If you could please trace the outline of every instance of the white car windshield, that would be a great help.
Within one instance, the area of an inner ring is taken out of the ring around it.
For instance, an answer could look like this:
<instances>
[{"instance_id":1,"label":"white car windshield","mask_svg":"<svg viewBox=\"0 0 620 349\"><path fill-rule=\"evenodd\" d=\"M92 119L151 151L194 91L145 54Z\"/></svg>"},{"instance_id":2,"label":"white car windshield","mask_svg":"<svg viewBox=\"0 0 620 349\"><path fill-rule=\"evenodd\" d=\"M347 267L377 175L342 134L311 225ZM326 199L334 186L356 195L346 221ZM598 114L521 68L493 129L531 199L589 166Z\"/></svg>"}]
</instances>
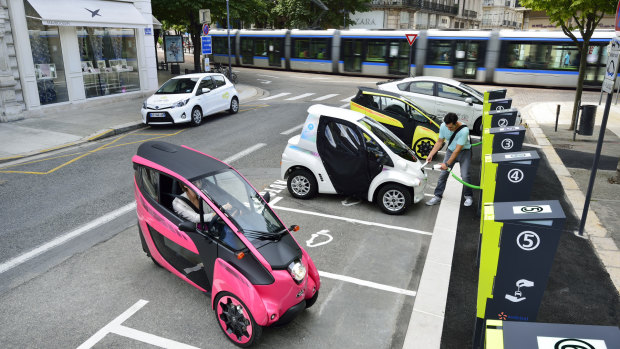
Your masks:
<instances>
[{"instance_id":1,"label":"white car windshield","mask_svg":"<svg viewBox=\"0 0 620 349\"><path fill-rule=\"evenodd\" d=\"M177 79L173 79L169 80L160 87L155 94L184 94L192 92L199 78L179 78Z\"/></svg>"},{"instance_id":2,"label":"white car windshield","mask_svg":"<svg viewBox=\"0 0 620 349\"><path fill-rule=\"evenodd\" d=\"M286 229L270 208L264 202L260 196L246 180L235 171L231 169L226 169L212 173L192 182L199 188L225 213L250 240L259 237L268 237L274 234L282 234Z\"/></svg>"},{"instance_id":3,"label":"white car windshield","mask_svg":"<svg viewBox=\"0 0 620 349\"><path fill-rule=\"evenodd\" d=\"M413 151L404 144L401 140L385 127L381 124L373 119L365 117L358 121L363 125L363 126L380 139L382 143L386 145L390 150L400 157L404 159L409 161L416 162L417 159Z\"/></svg>"},{"instance_id":4,"label":"white car windshield","mask_svg":"<svg viewBox=\"0 0 620 349\"><path fill-rule=\"evenodd\" d=\"M473 95L477 97L481 100L483 100L483 94L479 91L475 89L468 85L460 83L459 87Z\"/></svg>"}]
</instances>

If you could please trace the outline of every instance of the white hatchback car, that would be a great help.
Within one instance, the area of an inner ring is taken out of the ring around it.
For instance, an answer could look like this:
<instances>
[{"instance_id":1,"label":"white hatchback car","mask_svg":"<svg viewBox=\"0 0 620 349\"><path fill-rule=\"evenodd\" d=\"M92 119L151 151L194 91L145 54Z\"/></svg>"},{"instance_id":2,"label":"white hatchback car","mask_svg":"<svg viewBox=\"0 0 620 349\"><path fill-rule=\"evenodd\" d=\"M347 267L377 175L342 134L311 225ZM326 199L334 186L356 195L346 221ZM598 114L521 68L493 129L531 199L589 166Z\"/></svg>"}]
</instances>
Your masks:
<instances>
[{"instance_id":1,"label":"white hatchback car","mask_svg":"<svg viewBox=\"0 0 620 349\"><path fill-rule=\"evenodd\" d=\"M377 84L379 89L390 91L409 97L422 108L431 114L440 116L441 119L446 114L450 112L456 113L461 121L476 134L480 135L482 126L481 121L483 106L483 93L475 89L468 85L452 79L430 76L421 76L417 77L408 78Z\"/></svg>"},{"instance_id":2,"label":"white hatchback car","mask_svg":"<svg viewBox=\"0 0 620 349\"><path fill-rule=\"evenodd\" d=\"M232 114L237 113L239 109L239 100L237 91L232 83L222 74L210 73L201 73L178 76L169 80L160 87L155 94L144 101L141 111L143 123L151 125L160 124L167 124L190 123L193 127L201 124L205 116L228 110Z\"/></svg>"},{"instance_id":3,"label":"white hatchback car","mask_svg":"<svg viewBox=\"0 0 620 349\"><path fill-rule=\"evenodd\" d=\"M357 196L377 203L382 210L389 214L403 214L410 205L421 201L424 197L424 189L427 183L427 176L412 150L382 124L358 112L324 105L313 105L308 110L308 116L300 134L291 138L282 155L281 168L281 177L287 180L287 187L293 198L308 199L319 193L326 193Z\"/></svg>"}]
</instances>

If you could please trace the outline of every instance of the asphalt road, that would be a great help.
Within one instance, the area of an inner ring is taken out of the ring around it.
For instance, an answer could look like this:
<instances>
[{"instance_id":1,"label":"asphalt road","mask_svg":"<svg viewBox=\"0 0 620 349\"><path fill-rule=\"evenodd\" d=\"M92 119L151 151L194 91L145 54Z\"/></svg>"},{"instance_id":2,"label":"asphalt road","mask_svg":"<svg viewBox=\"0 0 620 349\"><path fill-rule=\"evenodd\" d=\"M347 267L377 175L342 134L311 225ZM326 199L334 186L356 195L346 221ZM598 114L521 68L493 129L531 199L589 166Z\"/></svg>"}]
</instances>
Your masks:
<instances>
[{"instance_id":1,"label":"asphalt road","mask_svg":"<svg viewBox=\"0 0 620 349\"><path fill-rule=\"evenodd\" d=\"M238 74L245 83L263 88L268 94L241 105L241 112L235 115L220 114L210 117L199 127L152 127L28 160L13 169L24 173L3 174L0 180L0 239L0 264L21 256L69 232L80 232L79 236L0 273L0 337L4 348L36 347L55 348L77 347L100 330L103 335L94 347L143 348L155 337L203 348L232 347L218 328L205 296L167 271L156 267L141 251L135 226L135 210L117 211L133 202L131 158L141 142L152 139L187 145L224 160L232 158L231 164L247 177L256 188L264 189L281 198L275 209L286 225L298 224L302 229L293 235L309 252L322 272L323 288L317 304L285 328L265 329L260 347L324 347L401 348L431 236L412 231L431 232L438 208L417 204L401 217L385 216L375 205L337 196L321 196L309 201L294 200L278 182L280 157L288 138L296 134L305 120L307 107L317 102L341 108L356 92L356 85L372 86L382 79L241 69ZM514 88L516 107L533 95L540 99L560 95L572 98L571 92ZM110 326L111 322L135 304L141 306L120 325ZM79 228L111 212L121 212L95 228ZM318 246L311 234L325 231L333 240ZM55 169L44 176L27 172ZM234 156L249 149L253 151L240 158ZM431 171L428 183L434 183L436 175ZM363 283L343 281L343 277L353 278ZM387 292L376 285L393 287Z\"/></svg>"},{"instance_id":2,"label":"asphalt road","mask_svg":"<svg viewBox=\"0 0 620 349\"><path fill-rule=\"evenodd\" d=\"M298 224L302 229L294 235L311 255L322 274L323 288L315 306L284 328L266 329L259 347L343 347L353 345L361 348L402 347L437 210L422 204L415 205L403 216L395 217L384 215L376 205L344 197L324 195L309 201L294 200L280 182L280 158L288 138L299 132L313 99L326 97L320 103L343 107L361 84L374 85L375 79L257 71L254 75L255 82L270 93L243 105L237 115L220 114L210 117L199 127L152 127L47 155L11 168L24 173L3 174L1 236L4 242L0 248L0 263L4 263L70 232L81 231L79 236L0 273L0 335L3 347L32 347L61 348L78 347L97 332L112 328L110 322L141 300L149 301L122 324L131 334L118 334L118 329L103 335L94 347L143 348L153 336L201 348L233 347L221 333L205 296L170 273L154 265L141 250L136 227L135 209L125 210L95 228L79 230L86 224L133 202L131 159L140 143L152 139L187 145L229 162L249 179L256 188L269 191L279 199L274 208L287 226ZM59 168L46 175L28 173ZM435 173L430 173L429 183L435 181Z\"/></svg>"}]
</instances>

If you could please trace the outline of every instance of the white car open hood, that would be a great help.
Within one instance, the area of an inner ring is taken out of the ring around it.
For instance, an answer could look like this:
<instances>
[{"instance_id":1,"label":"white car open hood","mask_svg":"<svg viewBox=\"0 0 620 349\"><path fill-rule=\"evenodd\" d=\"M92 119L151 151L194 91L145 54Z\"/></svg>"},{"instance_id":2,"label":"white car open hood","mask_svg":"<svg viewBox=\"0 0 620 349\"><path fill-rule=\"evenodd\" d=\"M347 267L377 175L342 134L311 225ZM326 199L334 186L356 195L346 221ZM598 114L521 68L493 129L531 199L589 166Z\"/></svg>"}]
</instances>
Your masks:
<instances>
[{"instance_id":1,"label":"white car open hood","mask_svg":"<svg viewBox=\"0 0 620 349\"><path fill-rule=\"evenodd\" d=\"M174 104L179 101L184 100L191 97L193 95L190 93L185 93L181 94L155 94L148 98L146 102L148 107L153 107L158 106L156 107L162 108L170 106Z\"/></svg>"}]
</instances>

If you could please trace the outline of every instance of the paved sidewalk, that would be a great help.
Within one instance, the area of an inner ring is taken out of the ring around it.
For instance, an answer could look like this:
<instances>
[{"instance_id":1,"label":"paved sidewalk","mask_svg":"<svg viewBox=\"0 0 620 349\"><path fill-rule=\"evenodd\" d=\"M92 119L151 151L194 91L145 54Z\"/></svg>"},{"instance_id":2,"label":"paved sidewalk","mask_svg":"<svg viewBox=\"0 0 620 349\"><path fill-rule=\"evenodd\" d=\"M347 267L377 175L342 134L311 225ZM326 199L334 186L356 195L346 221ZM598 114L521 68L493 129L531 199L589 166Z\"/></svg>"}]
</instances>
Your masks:
<instances>
[{"instance_id":1,"label":"paved sidewalk","mask_svg":"<svg viewBox=\"0 0 620 349\"><path fill-rule=\"evenodd\" d=\"M102 98L96 101L88 101L82 104L74 104L61 107L45 108L24 119L12 122L0 124L0 163L6 162L78 144L118 134L143 127L140 111L142 103L150 94L137 93L125 96L116 96L113 100ZM241 104L263 94L261 90L248 85L236 84ZM159 86L172 77L169 71L158 71ZM191 68L191 64L182 64L181 73L187 68Z\"/></svg>"},{"instance_id":2,"label":"paved sidewalk","mask_svg":"<svg viewBox=\"0 0 620 349\"><path fill-rule=\"evenodd\" d=\"M529 105L521 110L524 120L528 127L530 135L541 148L562 185L566 197L571 204L574 213L579 220L582 215L596 147L605 106L603 102L597 109L594 132L592 136L577 135L573 142L573 132L568 130L572 109L572 103L537 102ZM591 242L599 258L604 265L616 288L620 292L620 222L618 215L620 204L620 184L610 183L609 178L616 175L616 168L620 155L620 105L612 104L610 112L605 136L585 229L586 236ZM561 107L557 133L555 129L556 108L559 103Z\"/></svg>"}]
</instances>

